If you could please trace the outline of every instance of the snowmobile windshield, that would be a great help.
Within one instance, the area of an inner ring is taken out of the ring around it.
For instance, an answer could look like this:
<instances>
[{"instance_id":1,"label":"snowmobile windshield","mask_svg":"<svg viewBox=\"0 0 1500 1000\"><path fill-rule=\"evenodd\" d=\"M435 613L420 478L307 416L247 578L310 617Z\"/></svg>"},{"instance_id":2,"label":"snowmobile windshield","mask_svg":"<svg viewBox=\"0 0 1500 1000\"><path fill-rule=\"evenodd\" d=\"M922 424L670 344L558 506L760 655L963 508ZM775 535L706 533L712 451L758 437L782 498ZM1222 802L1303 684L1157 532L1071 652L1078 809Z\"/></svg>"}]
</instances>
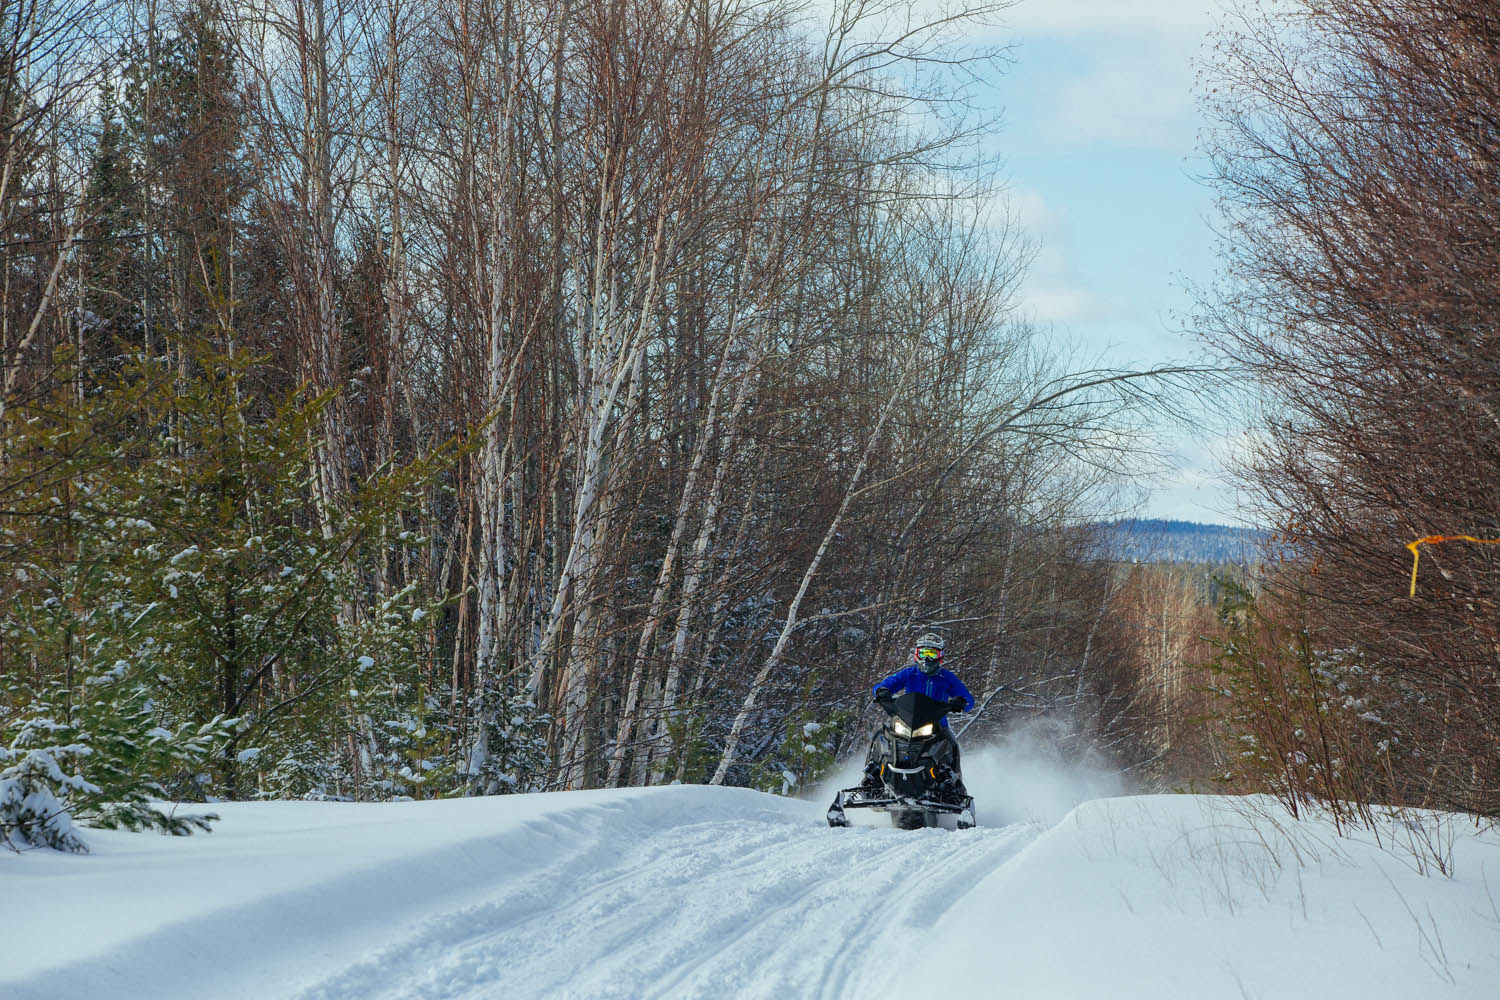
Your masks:
<instances>
[{"instance_id":1,"label":"snowmobile windshield","mask_svg":"<svg viewBox=\"0 0 1500 1000\"><path fill-rule=\"evenodd\" d=\"M886 710L893 718L903 723L907 733L914 733L929 725L938 723L948 712L946 704L919 692L908 691L885 703Z\"/></svg>"}]
</instances>

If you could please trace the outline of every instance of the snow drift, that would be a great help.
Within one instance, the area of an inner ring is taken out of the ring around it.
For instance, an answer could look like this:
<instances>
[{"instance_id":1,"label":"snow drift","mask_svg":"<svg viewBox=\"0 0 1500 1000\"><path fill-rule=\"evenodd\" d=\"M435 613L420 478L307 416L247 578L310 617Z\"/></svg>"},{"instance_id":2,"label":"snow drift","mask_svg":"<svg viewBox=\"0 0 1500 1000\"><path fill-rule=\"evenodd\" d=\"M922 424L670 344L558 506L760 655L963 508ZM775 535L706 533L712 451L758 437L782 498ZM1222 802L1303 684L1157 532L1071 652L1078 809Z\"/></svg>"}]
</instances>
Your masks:
<instances>
[{"instance_id":1,"label":"snow drift","mask_svg":"<svg viewBox=\"0 0 1500 1000\"><path fill-rule=\"evenodd\" d=\"M676 787L382 805L290 802L223 805L216 833L183 838L91 831L92 854L0 853L0 894L7 918L0 995L18 1000L104 997L490 998L515 994L551 997L902 997L938 986L981 997L1321 997L1491 997L1500 978L1500 835L1451 824L1439 829L1454 878L1419 871L1418 855L1379 849L1368 836L1339 839L1322 823L1290 824L1260 801L1178 796L1098 799L1069 808L1040 795L1019 822L964 832L826 828L821 801L788 800L739 789Z\"/></svg>"}]
</instances>

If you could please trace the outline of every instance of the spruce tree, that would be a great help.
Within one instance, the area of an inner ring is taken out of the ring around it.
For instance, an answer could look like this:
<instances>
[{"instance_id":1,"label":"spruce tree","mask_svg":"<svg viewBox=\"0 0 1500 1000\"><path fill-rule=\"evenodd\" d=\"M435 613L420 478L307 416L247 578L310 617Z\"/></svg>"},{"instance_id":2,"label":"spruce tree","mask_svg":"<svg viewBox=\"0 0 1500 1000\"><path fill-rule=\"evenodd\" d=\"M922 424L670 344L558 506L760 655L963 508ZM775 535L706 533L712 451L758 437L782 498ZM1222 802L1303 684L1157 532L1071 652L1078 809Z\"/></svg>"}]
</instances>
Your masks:
<instances>
[{"instance_id":1,"label":"spruce tree","mask_svg":"<svg viewBox=\"0 0 1500 1000\"><path fill-rule=\"evenodd\" d=\"M178 816L162 799L311 795L385 797L445 792L453 740L429 687L434 605L413 585L377 602L370 584L381 529L447 455L374 476L353 495L334 523L323 525L312 515L307 477L312 429L328 397L295 392L270 405L256 402L243 384L252 361L199 345L187 369L139 356L112 374L60 372L57 392L7 413L7 460L0 474L0 598L9 598L0 626L6 682L0 700L5 836L77 850L64 814L89 825L186 832L212 817ZM421 539L386 530L390 544L415 545ZM77 392L97 376L100 388Z\"/></svg>"},{"instance_id":2,"label":"spruce tree","mask_svg":"<svg viewBox=\"0 0 1500 1000\"><path fill-rule=\"evenodd\" d=\"M84 207L86 226L80 253L83 310L80 320L90 358L114 353L120 344L143 344L138 291L141 277L140 240L131 233L138 227L139 181L132 164L125 129L121 121L112 85L101 87L98 134L90 160Z\"/></svg>"},{"instance_id":3,"label":"spruce tree","mask_svg":"<svg viewBox=\"0 0 1500 1000\"><path fill-rule=\"evenodd\" d=\"M206 827L212 815L182 815L158 803L197 774L207 753L230 733L222 717L188 725L163 713L154 695L159 646L152 633L161 608L137 597L135 584L144 567L140 554L156 529L151 523L129 514L131 498L120 492L118 474L144 458L133 422L144 399L140 385L126 381L80 397L76 370L49 396L25 402L7 415L6 461L0 471L0 595L7 608L0 620L4 686L0 693L1 828L7 838L72 850L84 849L70 822L180 833Z\"/></svg>"},{"instance_id":4,"label":"spruce tree","mask_svg":"<svg viewBox=\"0 0 1500 1000\"><path fill-rule=\"evenodd\" d=\"M242 387L249 366L245 358L203 351L195 378L160 400L171 412L151 446L155 460L134 465L127 494L138 504L130 513L159 527L141 557L151 571L135 575L136 599L161 605L152 630L160 661L161 701L175 717L201 726L218 717L235 719L235 730L210 766L214 794L233 799L250 795L380 795L393 790L377 783L383 719L407 717L421 696L414 681L429 664L428 605L413 586L374 606L369 582L374 543L415 484L429 474L440 458L381 474L362 485L330 524L319 523L310 501L310 452L318 419L332 396L293 392L269 407L252 403ZM417 538L396 535L395 544L416 544Z\"/></svg>"}]
</instances>

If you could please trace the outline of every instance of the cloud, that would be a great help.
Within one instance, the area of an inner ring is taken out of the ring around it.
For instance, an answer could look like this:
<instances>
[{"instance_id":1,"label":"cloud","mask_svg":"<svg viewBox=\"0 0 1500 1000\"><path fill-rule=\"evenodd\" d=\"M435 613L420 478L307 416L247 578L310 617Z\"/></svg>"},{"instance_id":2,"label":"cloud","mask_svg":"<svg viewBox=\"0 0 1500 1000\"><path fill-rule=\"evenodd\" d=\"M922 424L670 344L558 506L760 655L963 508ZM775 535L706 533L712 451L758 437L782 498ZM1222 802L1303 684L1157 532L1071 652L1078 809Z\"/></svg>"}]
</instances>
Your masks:
<instances>
[{"instance_id":1,"label":"cloud","mask_svg":"<svg viewBox=\"0 0 1500 1000\"><path fill-rule=\"evenodd\" d=\"M1107 313L1109 305L1102 297L1091 291L1078 273L1066 246L1064 218L1038 190L1018 185L1005 193L1006 213L1037 248L1034 257L1021 285L1018 304L1024 317L1039 323L1064 325L1089 321Z\"/></svg>"},{"instance_id":2,"label":"cloud","mask_svg":"<svg viewBox=\"0 0 1500 1000\"><path fill-rule=\"evenodd\" d=\"M1230 6L1225 0L1072 0L1023 0L1004 14L1007 27L1022 35L1111 35L1130 34L1158 38L1199 38L1216 23L1216 19Z\"/></svg>"},{"instance_id":3,"label":"cloud","mask_svg":"<svg viewBox=\"0 0 1500 1000\"><path fill-rule=\"evenodd\" d=\"M1168 442L1175 452L1172 471L1158 480L1146 505L1146 513L1150 516L1172 519L1262 527L1254 522L1233 470L1248 458L1263 440L1263 433L1253 428L1219 428L1210 432L1206 426L1229 419L1223 415L1203 414L1204 423L1196 434L1177 433Z\"/></svg>"},{"instance_id":4,"label":"cloud","mask_svg":"<svg viewBox=\"0 0 1500 1000\"><path fill-rule=\"evenodd\" d=\"M1011 220L1030 236L1045 238L1058 231L1060 220L1042 194L1034 189L1021 186L1012 186L998 196L1001 203L999 214Z\"/></svg>"},{"instance_id":5,"label":"cloud","mask_svg":"<svg viewBox=\"0 0 1500 1000\"><path fill-rule=\"evenodd\" d=\"M1064 145L1105 142L1185 153L1193 147L1198 123L1193 96L1195 61L1203 53L1208 34L1220 21L1232 0L1023 0L1004 14L1007 36L1018 44L1016 71L1028 81L1027 101L1045 107L1037 132L1048 141Z\"/></svg>"},{"instance_id":6,"label":"cloud","mask_svg":"<svg viewBox=\"0 0 1500 1000\"><path fill-rule=\"evenodd\" d=\"M1040 131L1047 140L1062 143L1108 142L1180 152L1191 150L1198 120L1192 94L1193 72L1191 51L1153 42L1134 49L1121 49L1113 43L1087 43L1089 57L1085 70L1059 78L1048 94L1048 111L1043 117Z\"/></svg>"},{"instance_id":7,"label":"cloud","mask_svg":"<svg viewBox=\"0 0 1500 1000\"><path fill-rule=\"evenodd\" d=\"M1065 326L1090 322L1109 315L1109 303L1067 271L1065 258L1053 251L1051 255L1064 264L1060 267L1042 267L1043 259L1049 255L1047 250L1038 256L1038 263L1026 277L1020 290L1019 305L1023 315L1037 323Z\"/></svg>"}]
</instances>

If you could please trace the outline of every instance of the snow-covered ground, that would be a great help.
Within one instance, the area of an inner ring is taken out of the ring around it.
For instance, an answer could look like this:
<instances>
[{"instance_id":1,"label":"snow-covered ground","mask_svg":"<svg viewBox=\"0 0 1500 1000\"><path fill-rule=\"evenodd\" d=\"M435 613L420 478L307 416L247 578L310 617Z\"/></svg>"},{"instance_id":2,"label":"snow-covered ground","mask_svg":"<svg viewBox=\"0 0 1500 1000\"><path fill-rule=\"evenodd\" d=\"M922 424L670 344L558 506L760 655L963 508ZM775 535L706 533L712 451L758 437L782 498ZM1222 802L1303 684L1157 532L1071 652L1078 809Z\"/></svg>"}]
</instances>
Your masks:
<instances>
[{"instance_id":1,"label":"snow-covered ground","mask_svg":"<svg viewBox=\"0 0 1500 1000\"><path fill-rule=\"evenodd\" d=\"M833 831L822 820L825 803L696 786L381 805L290 803L222 804L216 833L185 838L88 831L89 856L0 852L0 996L14 1000L81 998L375 998L902 997L930 993L1009 998L1317 998L1321 1000L1500 996L1500 834L1450 822L1437 832L1454 877L1421 873L1418 853L1378 848L1369 833L1341 840L1320 822L1292 824L1264 801L1175 796L1085 798L1111 788L1009 759L976 755L967 769L979 798L979 830L901 832L873 824Z\"/></svg>"}]
</instances>

